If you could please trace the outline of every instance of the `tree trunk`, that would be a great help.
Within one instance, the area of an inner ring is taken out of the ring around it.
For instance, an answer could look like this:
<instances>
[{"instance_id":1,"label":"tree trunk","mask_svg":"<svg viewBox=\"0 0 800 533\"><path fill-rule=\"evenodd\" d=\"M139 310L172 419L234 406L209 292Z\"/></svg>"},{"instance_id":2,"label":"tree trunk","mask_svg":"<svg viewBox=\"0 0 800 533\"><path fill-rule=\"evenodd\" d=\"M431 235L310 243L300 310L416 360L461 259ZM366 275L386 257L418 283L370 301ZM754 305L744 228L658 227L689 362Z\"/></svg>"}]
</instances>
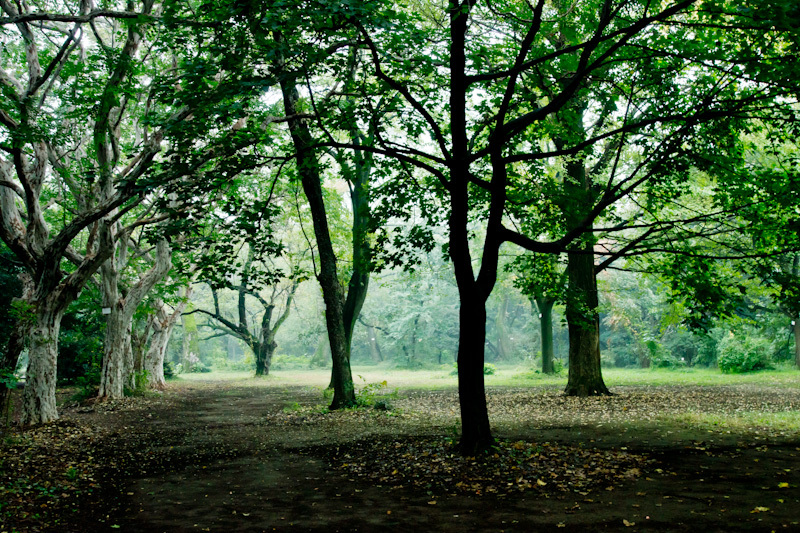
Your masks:
<instances>
[{"instance_id":1,"label":"tree trunk","mask_svg":"<svg viewBox=\"0 0 800 533\"><path fill-rule=\"evenodd\" d=\"M147 373L148 387L152 389L161 390L166 389L166 382L164 374L164 363L168 345L173 329L186 307L193 288L189 283L184 289L184 294L182 299L175 307L171 314L167 314L164 302L159 299L156 303L158 317L153 324L154 332L145 360L145 369Z\"/></svg>"},{"instance_id":2,"label":"tree trunk","mask_svg":"<svg viewBox=\"0 0 800 533\"><path fill-rule=\"evenodd\" d=\"M462 294L461 298L459 344L457 360L459 396L462 426L462 434L459 446L461 453L468 456L488 450L494 443L490 428L486 400L484 376L483 372L486 317L485 303L480 302L478 298L467 298Z\"/></svg>"},{"instance_id":3,"label":"tree trunk","mask_svg":"<svg viewBox=\"0 0 800 533\"><path fill-rule=\"evenodd\" d=\"M102 368L100 387L98 397L104 399L117 399L124 397L124 389L126 382L128 364L132 357L129 330L123 321L124 317L122 312L112 312L106 325L106 334L104 340L105 351Z\"/></svg>"},{"instance_id":4,"label":"tree trunk","mask_svg":"<svg viewBox=\"0 0 800 533\"><path fill-rule=\"evenodd\" d=\"M506 361L509 357L511 353L511 349L509 343L506 325L506 316L508 309L509 298L506 294L499 306L495 321L495 327L497 339L497 360L502 361Z\"/></svg>"},{"instance_id":5,"label":"tree trunk","mask_svg":"<svg viewBox=\"0 0 800 533\"><path fill-rule=\"evenodd\" d=\"M599 325L597 285L594 264L594 257L591 248L585 247L581 251L568 253L568 265L569 291L566 311L569 334L569 366L568 383L565 390L565 395L582 397L611 394L602 379L599 343Z\"/></svg>"},{"instance_id":6,"label":"tree trunk","mask_svg":"<svg viewBox=\"0 0 800 533\"><path fill-rule=\"evenodd\" d=\"M449 168L449 251L459 292L460 306L459 317L458 376L462 431L459 447L462 454L468 455L488 451L494 442L489 423L483 372L486 334L486 301L496 281L499 247L501 243L497 234L502 224L505 196L492 195L480 270L476 280L473 268L469 238L469 200L470 154L467 126L467 102L466 41L469 4L462 4L451 3L449 11L450 23L450 117L452 152ZM505 187L505 165L502 161L502 147L493 142L491 147L492 183L493 187ZM503 137L503 132L495 130L492 136L494 141Z\"/></svg>"},{"instance_id":7,"label":"tree trunk","mask_svg":"<svg viewBox=\"0 0 800 533\"><path fill-rule=\"evenodd\" d=\"M798 368L800 368L800 318L796 317L793 321L793 328L795 344L795 363Z\"/></svg>"},{"instance_id":8,"label":"tree trunk","mask_svg":"<svg viewBox=\"0 0 800 533\"><path fill-rule=\"evenodd\" d=\"M539 312L541 337L542 367L542 373L547 374L554 374L554 350L553 339L552 310L555 302L553 299L545 297L536 297L535 302Z\"/></svg>"},{"instance_id":9,"label":"tree trunk","mask_svg":"<svg viewBox=\"0 0 800 533\"><path fill-rule=\"evenodd\" d=\"M104 290L104 298L103 305L111 311L107 316L104 343L104 353L98 397L104 399L118 399L124 397L125 368L131 345L130 339L125 322L124 306L118 295L118 274L113 266L105 264L101 268Z\"/></svg>"},{"instance_id":10,"label":"tree trunk","mask_svg":"<svg viewBox=\"0 0 800 533\"><path fill-rule=\"evenodd\" d=\"M317 157L312 147L314 143L305 119L297 118L289 118L288 124L296 154L296 162L303 189L309 203L319 256L319 271L317 275L323 294L326 322L332 357L332 381L334 394L330 409L350 407L356 404L355 393L350 365L350 348L347 342L348 335L344 323L344 298L343 289L338 279L336 257L333 249L322 192L321 179ZM283 74L280 81L285 112L288 117L297 117L296 103L299 97L294 80L290 75ZM280 34L276 33L276 40L281 41Z\"/></svg>"},{"instance_id":11,"label":"tree trunk","mask_svg":"<svg viewBox=\"0 0 800 533\"><path fill-rule=\"evenodd\" d=\"M156 320L156 316L150 316L144 323L143 329L139 332L134 328L131 332L131 342L132 350L134 375L140 375L146 371L145 360L148 342L151 338L152 323Z\"/></svg>"},{"instance_id":12,"label":"tree trunk","mask_svg":"<svg viewBox=\"0 0 800 533\"><path fill-rule=\"evenodd\" d=\"M58 419L55 397L57 359L58 349L58 338L63 309L56 308L43 301L37 308L35 324L29 335L29 363L26 375L26 384L23 395L21 424L26 425L31 425L50 422Z\"/></svg>"},{"instance_id":13,"label":"tree trunk","mask_svg":"<svg viewBox=\"0 0 800 533\"><path fill-rule=\"evenodd\" d=\"M269 375L271 364L275 349L277 348L277 343L271 340L259 344L254 347L254 351L256 367L255 376L265 376Z\"/></svg>"},{"instance_id":14,"label":"tree trunk","mask_svg":"<svg viewBox=\"0 0 800 533\"><path fill-rule=\"evenodd\" d=\"M370 353L372 358L375 362L382 362L383 358L380 346L377 340L377 329L373 326L367 326L368 344L370 349Z\"/></svg>"},{"instance_id":15,"label":"tree trunk","mask_svg":"<svg viewBox=\"0 0 800 533\"><path fill-rule=\"evenodd\" d=\"M149 348L145 357L145 361L144 368L147 374L148 388L156 390L164 390L166 387L166 382L164 374L164 362L168 344L174 324L173 322L154 330Z\"/></svg>"}]
</instances>

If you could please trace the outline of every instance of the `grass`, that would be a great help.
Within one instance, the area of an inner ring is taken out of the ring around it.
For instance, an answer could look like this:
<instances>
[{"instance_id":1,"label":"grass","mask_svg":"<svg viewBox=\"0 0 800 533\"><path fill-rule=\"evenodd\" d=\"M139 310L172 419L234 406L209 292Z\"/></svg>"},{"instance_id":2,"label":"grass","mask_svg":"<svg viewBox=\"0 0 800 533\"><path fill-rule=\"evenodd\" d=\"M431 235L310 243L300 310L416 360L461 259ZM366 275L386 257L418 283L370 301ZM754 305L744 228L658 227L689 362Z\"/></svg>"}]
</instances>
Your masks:
<instances>
[{"instance_id":1,"label":"grass","mask_svg":"<svg viewBox=\"0 0 800 533\"><path fill-rule=\"evenodd\" d=\"M773 386L784 388L800 388L800 372L795 368L786 368L742 374L724 374L717 369L704 368L666 369L629 369L607 368L602 370L604 379L609 388L625 386L720 386L743 385ZM353 366L353 376L356 383L379 383L387 379L388 387L415 390L438 390L457 388L457 376L451 375L452 368L448 366L422 370L411 370L388 368L377 366ZM274 371L266 378L254 379L252 372L221 372L181 374L172 383L198 384L209 381L224 381L244 385L260 386L279 385L305 385L316 388L324 388L329 384L330 374L328 369L289 369ZM564 387L567 381L567 370L558 375L540 374L523 365L498 366L496 374L485 376L486 387Z\"/></svg>"},{"instance_id":2,"label":"grass","mask_svg":"<svg viewBox=\"0 0 800 533\"><path fill-rule=\"evenodd\" d=\"M788 368L745 374L724 374L716 369L604 369L603 373L607 386L620 394L604 399L566 399L560 393L567 381L567 371L557 375L539 374L524 366L500 365L495 374L484 377L492 401L490 406L492 423L513 433L517 426L534 422L546 426L552 425L587 426L606 433L620 431L632 435L646 435L649 442L717 438L736 440L737 435L797 438L800 434L800 411L795 400L800 388L800 370ZM425 393L435 394L434 403L456 402L457 376L451 375L452 366L424 370L393 369L377 366L353 366L353 376L357 390L386 381L386 390L423 393L416 401L424 401ZM329 382L329 369L293 369L274 371L268 378L256 379L248 372L218 372L182 375L175 383L180 387L202 387L204 383L224 383L238 386L276 388L299 386L318 392L323 404L322 392ZM520 412L517 402L520 394L536 397L537 410ZM457 406L453 404L436 422L442 424L457 424ZM402 408L428 418L433 417L427 405L408 405L398 402ZM674 391L673 387L686 387L684 391Z\"/></svg>"},{"instance_id":3,"label":"grass","mask_svg":"<svg viewBox=\"0 0 800 533\"><path fill-rule=\"evenodd\" d=\"M773 412L751 411L732 414L716 414L696 412L689 412L672 415L665 420L674 424L710 432L722 432L736 434L754 434L767 433L773 436L800 436L800 414L796 411Z\"/></svg>"}]
</instances>

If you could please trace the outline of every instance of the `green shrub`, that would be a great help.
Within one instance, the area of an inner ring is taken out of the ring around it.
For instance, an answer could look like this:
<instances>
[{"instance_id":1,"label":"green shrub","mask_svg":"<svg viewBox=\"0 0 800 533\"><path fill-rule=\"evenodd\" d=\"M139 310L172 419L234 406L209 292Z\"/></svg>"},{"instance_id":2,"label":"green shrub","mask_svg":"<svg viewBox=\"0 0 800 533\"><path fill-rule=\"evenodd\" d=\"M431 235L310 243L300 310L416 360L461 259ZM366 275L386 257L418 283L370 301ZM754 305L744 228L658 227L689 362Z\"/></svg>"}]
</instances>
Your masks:
<instances>
[{"instance_id":1,"label":"green shrub","mask_svg":"<svg viewBox=\"0 0 800 533\"><path fill-rule=\"evenodd\" d=\"M652 368L663 368L674 369L687 366L684 358L679 357L668 351L659 343L653 340L649 340L644 343Z\"/></svg>"},{"instance_id":2,"label":"green shrub","mask_svg":"<svg viewBox=\"0 0 800 533\"><path fill-rule=\"evenodd\" d=\"M124 392L125 396L143 396L148 390L148 379L149 373L145 370L133 372L133 382L134 388L129 385L124 386Z\"/></svg>"},{"instance_id":3,"label":"green shrub","mask_svg":"<svg viewBox=\"0 0 800 533\"><path fill-rule=\"evenodd\" d=\"M724 338L720 340L717 346L718 355L717 362L722 372L729 373L743 373L770 368L770 344L766 339L750 336L736 336L730 334Z\"/></svg>"},{"instance_id":4,"label":"green shrub","mask_svg":"<svg viewBox=\"0 0 800 533\"><path fill-rule=\"evenodd\" d=\"M299 356L284 354L274 355L272 361L271 368L275 370L308 368L309 364L309 358L305 356Z\"/></svg>"},{"instance_id":5,"label":"green shrub","mask_svg":"<svg viewBox=\"0 0 800 533\"><path fill-rule=\"evenodd\" d=\"M388 390L388 384L386 380L376 383L367 383L363 376L359 375L358 376L362 383L361 387L356 392L357 404L362 407L373 407L382 410L391 410L391 400L398 398L399 394L398 389L391 391Z\"/></svg>"}]
</instances>

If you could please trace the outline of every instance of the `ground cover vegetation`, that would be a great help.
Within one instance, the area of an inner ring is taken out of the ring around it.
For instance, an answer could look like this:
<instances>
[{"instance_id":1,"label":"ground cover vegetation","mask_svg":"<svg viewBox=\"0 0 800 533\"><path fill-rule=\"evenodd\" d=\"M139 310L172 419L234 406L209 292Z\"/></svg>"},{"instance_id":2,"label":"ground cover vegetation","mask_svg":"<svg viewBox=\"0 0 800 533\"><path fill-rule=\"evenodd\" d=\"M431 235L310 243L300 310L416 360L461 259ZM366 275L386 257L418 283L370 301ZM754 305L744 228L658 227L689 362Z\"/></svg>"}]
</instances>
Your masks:
<instances>
[{"instance_id":1,"label":"ground cover vegetation","mask_svg":"<svg viewBox=\"0 0 800 533\"><path fill-rule=\"evenodd\" d=\"M798 148L800 9L790 0L648 2L639 0L404 2L250 1L0 2L0 351L0 403L7 424L21 424L8 457L46 439L85 443L77 416L129 407L128 395L168 410L150 391L170 390L166 379L240 370L265 379L266 394L289 394L294 388L269 388L284 373L319 368L327 405L283 413L298 425L355 424L377 417L388 425L402 418L409 393L390 395L383 378L351 367L356 363L384 373L423 371L458 389L457 418L448 406L445 423L423 422L395 447L373 432L351 448L362 462L343 460L334 440L309 453L342 474L420 490L505 495L515 491L592 488L606 479L632 482L652 463L645 450L581 449L574 437L560 443L538 441L506 420L514 405L497 399L545 385L550 427L566 412L622 409L633 423L705 427L721 415L739 435L758 417L782 429L769 437L792 438L792 378L777 385L789 398L773 411L770 386L753 380L765 408L745 408L735 420L716 391L707 399L721 411L696 413L668 392L705 402L703 387L746 386L751 373L795 377L800 363L800 152ZM70 420L57 424L59 384L91 407L66 404ZM665 419L650 420L636 404L681 405ZM440 404L408 408L439 421ZM6 479L7 494L35 495L17 481ZM550 480L536 476L544 464L563 466ZM604 421L589 415L586 423L602 434ZM671 387L701 377L696 389ZM400 463L423 455L428 466ZM451 392L432 396L449 403Z\"/></svg>"}]
</instances>

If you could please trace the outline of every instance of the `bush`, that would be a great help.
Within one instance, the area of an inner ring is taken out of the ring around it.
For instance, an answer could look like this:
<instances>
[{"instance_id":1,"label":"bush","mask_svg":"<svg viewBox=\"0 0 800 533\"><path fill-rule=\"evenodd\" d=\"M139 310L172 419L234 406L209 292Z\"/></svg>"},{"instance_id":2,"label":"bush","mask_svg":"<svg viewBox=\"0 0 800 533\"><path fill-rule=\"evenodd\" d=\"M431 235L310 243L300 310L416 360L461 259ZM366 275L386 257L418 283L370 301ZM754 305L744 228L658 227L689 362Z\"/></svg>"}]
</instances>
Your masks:
<instances>
[{"instance_id":1,"label":"bush","mask_svg":"<svg viewBox=\"0 0 800 533\"><path fill-rule=\"evenodd\" d=\"M651 340L645 342L645 345L650 361L652 368L663 368L674 369L687 366L684 358L679 357L666 350L660 343Z\"/></svg>"},{"instance_id":2,"label":"bush","mask_svg":"<svg viewBox=\"0 0 800 533\"><path fill-rule=\"evenodd\" d=\"M766 339L750 336L743 337L730 334L724 338L720 340L717 346L718 356L717 361L722 372L729 373L743 373L770 368L769 354L770 350L770 344Z\"/></svg>"},{"instance_id":3,"label":"bush","mask_svg":"<svg viewBox=\"0 0 800 533\"><path fill-rule=\"evenodd\" d=\"M124 392L125 396L144 396L148 390L148 379L149 373L145 370L133 372L133 382L134 386L132 389L128 384L124 388Z\"/></svg>"},{"instance_id":4,"label":"bush","mask_svg":"<svg viewBox=\"0 0 800 533\"><path fill-rule=\"evenodd\" d=\"M308 368L310 359L306 356L299 356L284 354L276 355L272 358L271 368L278 370L285 369L293 369Z\"/></svg>"}]
</instances>

